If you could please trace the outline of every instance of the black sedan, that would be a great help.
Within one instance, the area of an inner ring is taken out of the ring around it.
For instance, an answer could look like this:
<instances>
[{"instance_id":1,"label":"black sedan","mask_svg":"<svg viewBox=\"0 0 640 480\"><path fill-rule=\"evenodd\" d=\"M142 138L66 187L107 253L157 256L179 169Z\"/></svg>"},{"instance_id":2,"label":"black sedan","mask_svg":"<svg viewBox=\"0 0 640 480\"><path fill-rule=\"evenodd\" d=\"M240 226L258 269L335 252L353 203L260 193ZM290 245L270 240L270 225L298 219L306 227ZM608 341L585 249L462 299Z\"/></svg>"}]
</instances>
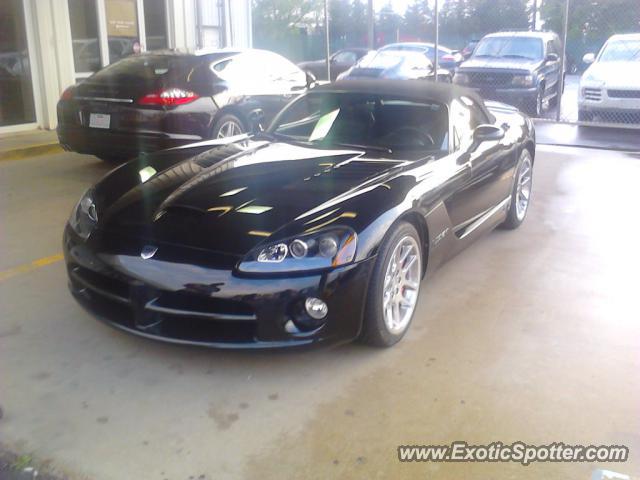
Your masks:
<instances>
[{"instance_id":1,"label":"black sedan","mask_svg":"<svg viewBox=\"0 0 640 480\"><path fill-rule=\"evenodd\" d=\"M259 50L215 50L186 53L169 51L130 56L103 69L81 83L65 90L58 104L58 135L61 145L69 150L94 155L107 160L129 159L140 154L205 140L237 135L250 130L255 122L268 122L289 102L313 84L313 80L295 65L281 56L271 52ZM258 110L264 118L254 118Z\"/></svg>"},{"instance_id":2,"label":"black sedan","mask_svg":"<svg viewBox=\"0 0 640 480\"><path fill-rule=\"evenodd\" d=\"M415 81L356 81L318 87L290 104L264 133L242 138L216 140L141 157L114 170L82 196L64 232L64 250L71 291L83 306L110 325L141 336L177 343L234 348L275 348L333 344L358 339L375 346L391 346L404 336L414 315L422 280L447 259L496 226L514 229L525 220L531 192L535 139L532 122L516 110L498 103L488 107L471 91L454 86Z\"/></svg>"},{"instance_id":3,"label":"black sedan","mask_svg":"<svg viewBox=\"0 0 640 480\"><path fill-rule=\"evenodd\" d=\"M361 58L367 54L370 50L365 48L348 48L337 51L330 58L330 65L331 81L335 80L337 76L355 65ZM327 80L327 67L325 58L320 60L309 61L298 63L298 67L311 74L319 80Z\"/></svg>"}]
</instances>

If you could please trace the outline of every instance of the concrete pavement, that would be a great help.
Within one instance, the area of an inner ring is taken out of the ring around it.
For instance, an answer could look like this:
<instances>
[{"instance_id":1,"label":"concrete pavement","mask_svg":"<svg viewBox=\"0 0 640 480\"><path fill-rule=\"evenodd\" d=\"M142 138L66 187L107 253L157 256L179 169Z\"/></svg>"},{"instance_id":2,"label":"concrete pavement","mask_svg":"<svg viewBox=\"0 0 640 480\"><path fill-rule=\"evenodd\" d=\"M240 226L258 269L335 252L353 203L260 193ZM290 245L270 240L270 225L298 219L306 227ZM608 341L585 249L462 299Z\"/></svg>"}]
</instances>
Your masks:
<instances>
[{"instance_id":1,"label":"concrete pavement","mask_svg":"<svg viewBox=\"0 0 640 480\"><path fill-rule=\"evenodd\" d=\"M12 160L28 158L40 155L52 155L61 152L63 148L59 145L56 132L53 130L31 130L23 132L4 134L0 135L0 160Z\"/></svg>"},{"instance_id":2,"label":"concrete pavement","mask_svg":"<svg viewBox=\"0 0 640 480\"><path fill-rule=\"evenodd\" d=\"M95 321L76 304L67 292L64 265L59 261L32 268L0 281L0 442L17 453L27 453L74 479L118 480L139 478L150 479L416 478L447 479L461 478L588 479L596 467L639 476L640 326L636 320L637 274L639 264L636 185L640 170L638 158L628 154L541 146L536 159L532 208L523 227L515 232L495 231L452 260L425 282L414 323L407 337L392 350L376 350L354 344L327 351L275 354L214 351L165 345L119 333ZM81 192L111 167L91 157L63 154L0 164L0 271L7 271L59 253L63 224ZM523 441L531 443L624 444L632 450L630 462L622 464L546 463L525 467L515 464L410 464L397 462L398 444L441 444L456 440L478 443Z\"/></svg>"}]
</instances>

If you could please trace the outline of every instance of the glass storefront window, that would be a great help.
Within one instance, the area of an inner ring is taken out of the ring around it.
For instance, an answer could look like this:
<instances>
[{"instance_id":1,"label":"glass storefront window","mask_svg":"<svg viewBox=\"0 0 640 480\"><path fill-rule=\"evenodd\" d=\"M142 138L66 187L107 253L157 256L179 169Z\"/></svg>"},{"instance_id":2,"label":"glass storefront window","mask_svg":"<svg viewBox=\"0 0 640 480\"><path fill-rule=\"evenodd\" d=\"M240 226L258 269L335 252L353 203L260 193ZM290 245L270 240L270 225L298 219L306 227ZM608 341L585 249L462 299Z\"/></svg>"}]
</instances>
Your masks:
<instances>
[{"instance_id":1,"label":"glass storefront window","mask_svg":"<svg viewBox=\"0 0 640 480\"><path fill-rule=\"evenodd\" d=\"M146 47L148 51L155 50L164 49L168 47L167 34L166 13L164 3L157 0L144 0L143 6L144 10L145 31L146 39Z\"/></svg>"},{"instance_id":2,"label":"glass storefront window","mask_svg":"<svg viewBox=\"0 0 640 480\"><path fill-rule=\"evenodd\" d=\"M100 45L98 37L98 26L95 0L68 0L72 39L73 52L75 69L75 73L89 73L97 71L101 68L101 64Z\"/></svg>"},{"instance_id":3,"label":"glass storefront window","mask_svg":"<svg viewBox=\"0 0 640 480\"><path fill-rule=\"evenodd\" d=\"M140 52L140 41L138 27L138 22L136 0L105 0L107 29L109 52L109 62L113 63L120 59L132 54Z\"/></svg>"},{"instance_id":4,"label":"glass storefront window","mask_svg":"<svg viewBox=\"0 0 640 480\"><path fill-rule=\"evenodd\" d=\"M0 126L3 126L34 122L35 114L32 83L23 7L22 0L1 0L0 5Z\"/></svg>"}]
</instances>

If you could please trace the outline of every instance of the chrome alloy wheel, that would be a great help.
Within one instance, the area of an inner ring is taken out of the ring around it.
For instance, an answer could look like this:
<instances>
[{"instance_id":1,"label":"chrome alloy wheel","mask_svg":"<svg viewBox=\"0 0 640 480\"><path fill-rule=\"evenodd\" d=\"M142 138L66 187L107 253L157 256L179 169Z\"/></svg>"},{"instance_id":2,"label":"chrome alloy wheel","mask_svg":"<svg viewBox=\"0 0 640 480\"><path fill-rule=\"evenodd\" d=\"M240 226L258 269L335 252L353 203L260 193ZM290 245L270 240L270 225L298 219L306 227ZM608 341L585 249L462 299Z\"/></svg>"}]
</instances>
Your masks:
<instances>
[{"instance_id":1,"label":"chrome alloy wheel","mask_svg":"<svg viewBox=\"0 0 640 480\"><path fill-rule=\"evenodd\" d=\"M416 305L418 296L421 268L420 247L412 236L406 235L398 242L389 260L384 278L383 291L383 310L385 326L391 334L400 334L407 328Z\"/></svg>"},{"instance_id":2,"label":"chrome alloy wheel","mask_svg":"<svg viewBox=\"0 0 640 480\"><path fill-rule=\"evenodd\" d=\"M236 121L230 120L221 125L217 135L218 139L230 137L242 134L243 132L241 127Z\"/></svg>"},{"instance_id":3,"label":"chrome alloy wheel","mask_svg":"<svg viewBox=\"0 0 640 480\"><path fill-rule=\"evenodd\" d=\"M532 185L532 166L530 158L528 156L524 158L518 174L516 192L516 215L518 220L522 221L526 214L530 198Z\"/></svg>"}]
</instances>

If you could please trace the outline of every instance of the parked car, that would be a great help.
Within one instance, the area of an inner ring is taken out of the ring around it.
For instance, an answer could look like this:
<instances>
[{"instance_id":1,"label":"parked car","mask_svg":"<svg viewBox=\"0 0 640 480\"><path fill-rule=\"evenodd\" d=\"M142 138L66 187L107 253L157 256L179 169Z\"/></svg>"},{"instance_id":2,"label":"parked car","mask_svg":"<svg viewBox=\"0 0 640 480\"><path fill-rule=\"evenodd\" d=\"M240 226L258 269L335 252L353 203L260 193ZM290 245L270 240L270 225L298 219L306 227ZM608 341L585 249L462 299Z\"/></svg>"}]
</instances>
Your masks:
<instances>
[{"instance_id":1,"label":"parked car","mask_svg":"<svg viewBox=\"0 0 640 480\"><path fill-rule=\"evenodd\" d=\"M94 155L107 160L131 158L143 152L150 152L207 139L236 135L251 130L253 112L260 110L264 122L268 122L293 98L304 92L314 81L288 59L274 53L260 50L214 50L194 53L183 53L168 51L133 55L110 65L79 84L66 89L58 104L58 135L61 145L69 150Z\"/></svg>"},{"instance_id":2,"label":"parked car","mask_svg":"<svg viewBox=\"0 0 640 480\"><path fill-rule=\"evenodd\" d=\"M411 51L423 53L432 63L435 59L434 55L435 49L435 45L432 43L414 42L404 42L402 43L389 44L379 49L382 51ZM453 50L439 44L438 49L438 67L448 70L452 77L456 69L462 62L464 60L462 55L459 51Z\"/></svg>"},{"instance_id":3,"label":"parked car","mask_svg":"<svg viewBox=\"0 0 640 480\"><path fill-rule=\"evenodd\" d=\"M558 83L561 79L560 65L561 45L559 37L554 32L501 32L487 35L477 45L472 56L459 67L454 78L454 83L472 88L478 92L483 98L500 101L517 106L533 116L540 116L548 105L557 102Z\"/></svg>"},{"instance_id":4,"label":"parked car","mask_svg":"<svg viewBox=\"0 0 640 480\"><path fill-rule=\"evenodd\" d=\"M511 106L484 103L474 92L454 86L429 82L363 80L321 85L286 106L265 133L209 141L143 156L112 171L82 196L65 229L63 244L71 291L80 304L111 326L144 337L177 343L230 348L280 348L335 344L358 338L371 345L387 347L399 341L410 326L425 273L428 279L438 266L494 227L517 228L524 220L529 206L535 148L533 123Z\"/></svg>"},{"instance_id":5,"label":"parked car","mask_svg":"<svg viewBox=\"0 0 640 480\"><path fill-rule=\"evenodd\" d=\"M337 80L349 80L367 78L390 79L402 79L406 80L417 79L434 79L434 69L432 63L420 52L396 50L379 50L368 54L364 57L354 66L337 77ZM443 69L439 69L437 80L450 83L451 81L451 76L448 70Z\"/></svg>"},{"instance_id":6,"label":"parked car","mask_svg":"<svg viewBox=\"0 0 640 480\"><path fill-rule=\"evenodd\" d=\"M331 80L334 81L338 75L355 65L361 58L371 51L365 48L349 48L340 50L330 56L330 62ZM298 63L298 67L314 76L319 80L327 80L327 68L325 59L304 62Z\"/></svg>"},{"instance_id":7,"label":"parked car","mask_svg":"<svg viewBox=\"0 0 640 480\"><path fill-rule=\"evenodd\" d=\"M578 105L579 109L579 121L591 121L597 116L603 117L604 121L631 121L640 119L640 33L635 34L615 35L609 38L597 56L591 53L585 55L583 61L591 65L582 75L580 81Z\"/></svg>"},{"instance_id":8,"label":"parked car","mask_svg":"<svg viewBox=\"0 0 640 480\"><path fill-rule=\"evenodd\" d=\"M462 55L464 60L466 60L470 58L475 48L479 42L479 40L471 40L461 51L461 55Z\"/></svg>"}]
</instances>

